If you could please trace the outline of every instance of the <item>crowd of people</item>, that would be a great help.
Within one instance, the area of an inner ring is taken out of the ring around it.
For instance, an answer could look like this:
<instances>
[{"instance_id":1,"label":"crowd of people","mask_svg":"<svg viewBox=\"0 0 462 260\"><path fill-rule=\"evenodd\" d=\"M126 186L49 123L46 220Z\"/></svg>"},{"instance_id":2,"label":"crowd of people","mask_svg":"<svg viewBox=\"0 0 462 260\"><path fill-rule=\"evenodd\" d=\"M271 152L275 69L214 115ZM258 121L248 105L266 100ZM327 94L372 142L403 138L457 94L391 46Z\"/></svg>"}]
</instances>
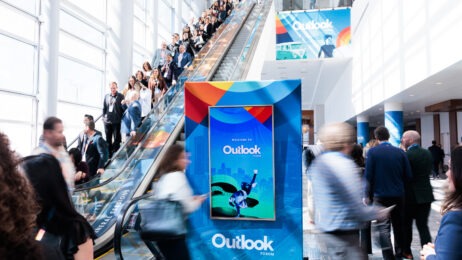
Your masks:
<instances>
[{"instance_id":1,"label":"crowd of people","mask_svg":"<svg viewBox=\"0 0 462 260\"><path fill-rule=\"evenodd\" d=\"M318 134L323 152L317 152L315 159L312 153L305 152L305 160L310 160L307 173L313 189L311 203L315 206L310 210L316 227L323 233L319 235L319 241L326 250L322 253L329 259L368 259L368 254L372 253L371 240L371 220L375 220L373 227L377 234L377 238L382 250L383 259L414 259L411 247L413 235L413 225L414 219L418 231L422 248L420 259L462 259L462 254L458 248L458 242L462 235L462 222L460 216L462 209L462 147L457 147L452 151L448 174L448 194L442 207L443 219L434 245L429 229L428 222L432 202L435 200L430 180L436 165L440 163L441 153L439 149L437 158L430 149L425 149L420 146L420 134L416 131L410 130L403 133L400 147L395 147L388 142L390 135L386 127L377 127L374 132L375 139L371 140L364 149L355 143L354 129L346 123L335 123L324 126ZM391 237L391 229L393 229L393 243Z\"/></svg>"},{"instance_id":2,"label":"crowd of people","mask_svg":"<svg viewBox=\"0 0 462 260\"><path fill-rule=\"evenodd\" d=\"M120 148L122 142L131 136L135 136L137 128L170 87L175 84L181 73L191 65L195 56L230 14L234 6L232 0L218 0L196 20L192 19L190 24L185 26L180 34L174 33L170 44L162 43L161 48L156 51L151 63L147 61L129 79L122 91L118 92L118 83L110 82L110 93L105 96L103 103L103 119L105 136L95 128L95 121L92 115L85 114L83 122L83 129L78 138L77 147L67 150L62 119L55 117L48 117L43 124L43 133L38 147L34 149L31 156L20 158L10 149L8 137L0 132L0 219L2 223L0 230L0 259L93 259L93 245L96 234L86 218L77 212L72 201L72 195L76 184L82 184L103 173L107 162ZM165 167L183 172L186 165L185 160L176 158L186 156L183 148L174 147L176 152L173 156L178 163L164 160ZM197 197L190 197L198 206L205 199ZM167 249L168 243L160 246L165 254L169 254ZM162 170L157 176L168 173ZM165 178L176 175L168 174ZM182 200L188 199L182 195Z\"/></svg>"}]
</instances>

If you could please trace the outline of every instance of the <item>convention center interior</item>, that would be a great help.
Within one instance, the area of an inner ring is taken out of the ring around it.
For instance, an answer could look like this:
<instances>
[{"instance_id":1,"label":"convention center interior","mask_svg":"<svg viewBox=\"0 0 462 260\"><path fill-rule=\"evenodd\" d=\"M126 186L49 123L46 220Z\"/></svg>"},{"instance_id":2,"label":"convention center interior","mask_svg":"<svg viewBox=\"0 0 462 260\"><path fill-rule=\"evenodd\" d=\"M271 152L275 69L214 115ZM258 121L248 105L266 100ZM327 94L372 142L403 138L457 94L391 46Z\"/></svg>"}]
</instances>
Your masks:
<instances>
[{"instance_id":1,"label":"convention center interior","mask_svg":"<svg viewBox=\"0 0 462 260\"><path fill-rule=\"evenodd\" d=\"M321 260L328 259L425 259L462 260L462 86L462 52L459 47L462 27L462 1L340 0L0 0L0 259L205 259Z\"/></svg>"}]
</instances>

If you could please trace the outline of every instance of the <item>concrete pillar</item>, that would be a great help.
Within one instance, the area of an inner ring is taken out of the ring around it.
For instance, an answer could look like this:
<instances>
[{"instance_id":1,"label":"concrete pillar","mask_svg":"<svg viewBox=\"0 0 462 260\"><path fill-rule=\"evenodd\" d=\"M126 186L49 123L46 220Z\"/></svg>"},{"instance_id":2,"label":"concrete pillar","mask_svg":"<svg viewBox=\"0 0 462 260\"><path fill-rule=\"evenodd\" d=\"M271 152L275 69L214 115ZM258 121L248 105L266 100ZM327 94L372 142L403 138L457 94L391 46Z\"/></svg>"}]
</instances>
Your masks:
<instances>
[{"instance_id":1,"label":"concrete pillar","mask_svg":"<svg viewBox=\"0 0 462 260\"><path fill-rule=\"evenodd\" d=\"M45 119L50 116L57 116L58 84L58 72L59 50L59 20L60 0L44 0L42 6L42 11L40 16L41 28L41 32L40 45L41 47L39 59L39 72L38 95L39 102L38 105L38 125L41 126Z\"/></svg>"},{"instance_id":2,"label":"concrete pillar","mask_svg":"<svg viewBox=\"0 0 462 260\"><path fill-rule=\"evenodd\" d=\"M362 144L363 147L365 147L369 140L369 118L366 116L357 116L357 142L358 144Z\"/></svg>"},{"instance_id":3,"label":"concrete pillar","mask_svg":"<svg viewBox=\"0 0 462 260\"><path fill-rule=\"evenodd\" d=\"M385 103L384 112L385 110L385 127L389 130L390 134L390 138L389 140L391 144L398 147L399 146L403 131L403 111L402 104L400 103Z\"/></svg>"},{"instance_id":4,"label":"concrete pillar","mask_svg":"<svg viewBox=\"0 0 462 260\"><path fill-rule=\"evenodd\" d=\"M134 1L117 0L107 1L108 22L107 24L109 28L107 40L108 44L107 63L107 80L106 84L107 88L106 94L109 92L109 82L116 81L118 84L120 91L128 81L129 76L132 74L133 52L133 28L134 24L133 20L134 14Z\"/></svg>"}]
</instances>

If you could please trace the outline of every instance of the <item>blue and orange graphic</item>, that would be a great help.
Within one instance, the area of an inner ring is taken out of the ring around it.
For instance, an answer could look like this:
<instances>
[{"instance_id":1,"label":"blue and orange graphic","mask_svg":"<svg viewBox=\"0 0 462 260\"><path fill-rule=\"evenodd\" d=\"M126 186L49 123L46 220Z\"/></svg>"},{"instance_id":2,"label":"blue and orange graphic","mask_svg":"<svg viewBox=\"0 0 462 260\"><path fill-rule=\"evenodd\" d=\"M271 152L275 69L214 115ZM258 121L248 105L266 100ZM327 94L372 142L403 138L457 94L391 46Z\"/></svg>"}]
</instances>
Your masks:
<instances>
[{"instance_id":1,"label":"blue and orange graphic","mask_svg":"<svg viewBox=\"0 0 462 260\"><path fill-rule=\"evenodd\" d=\"M237 220L249 219L254 220L262 219L267 220L274 220L275 216L273 148L273 137L272 106L240 106L236 107L209 107L209 149L211 184L211 217L216 218L233 218Z\"/></svg>"},{"instance_id":2,"label":"blue and orange graphic","mask_svg":"<svg viewBox=\"0 0 462 260\"><path fill-rule=\"evenodd\" d=\"M332 9L293 12L279 12L276 18L276 42L277 60L294 59L310 59L340 57L351 57L350 43L351 39L350 26L350 9L342 9L330 10Z\"/></svg>"},{"instance_id":3,"label":"blue and orange graphic","mask_svg":"<svg viewBox=\"0 0 462 260\"><path fill-rule=\"evenodd\" d=\"M190 154L191 162L186 173L195 194L208 193L209 197L197 212L190 215L191 228L187 240L192 259L274 259L301 259L303 246L301 182L301 80L284 80L278 81L223 82L185 82L185 126L186 148Z\"/></svg>"}]
</instances>

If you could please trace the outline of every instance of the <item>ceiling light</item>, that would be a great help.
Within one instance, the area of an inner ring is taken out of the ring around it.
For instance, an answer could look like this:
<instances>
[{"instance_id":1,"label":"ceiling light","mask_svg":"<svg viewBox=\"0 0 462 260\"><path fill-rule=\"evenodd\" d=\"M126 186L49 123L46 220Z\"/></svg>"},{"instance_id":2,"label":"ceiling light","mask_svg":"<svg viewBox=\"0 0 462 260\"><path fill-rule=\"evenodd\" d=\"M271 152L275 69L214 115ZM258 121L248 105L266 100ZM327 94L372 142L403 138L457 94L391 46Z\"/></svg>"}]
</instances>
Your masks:
<instances>
[{"instance_id":1,"label":"ceiling light","mask_svg":"<svg viewBox=\"0 0 462 260\"><path fill-rule=\"evenodd\" d=\"M416 110L417 113L420 113L420 110Z\"/></svg>"},{"instance_id":2,"label":"ceiling light","mask_svg":"<svg viewBox=\"0 0 462 260\"><path fill-rule=\"evenodd\" d=\"M444 83L440 82L436 82L435 85L442 85Z\"/></svg>"},{"instance_id":3,"label":"ceiling light","mask_svg":"<svg viewBox=\"0 0 462 260\"><path fill-rule=\"evenodd\" d=\"M414 97L414 94L411 94L408 96L413 97Z\"/></svg>"}]
</instances>

